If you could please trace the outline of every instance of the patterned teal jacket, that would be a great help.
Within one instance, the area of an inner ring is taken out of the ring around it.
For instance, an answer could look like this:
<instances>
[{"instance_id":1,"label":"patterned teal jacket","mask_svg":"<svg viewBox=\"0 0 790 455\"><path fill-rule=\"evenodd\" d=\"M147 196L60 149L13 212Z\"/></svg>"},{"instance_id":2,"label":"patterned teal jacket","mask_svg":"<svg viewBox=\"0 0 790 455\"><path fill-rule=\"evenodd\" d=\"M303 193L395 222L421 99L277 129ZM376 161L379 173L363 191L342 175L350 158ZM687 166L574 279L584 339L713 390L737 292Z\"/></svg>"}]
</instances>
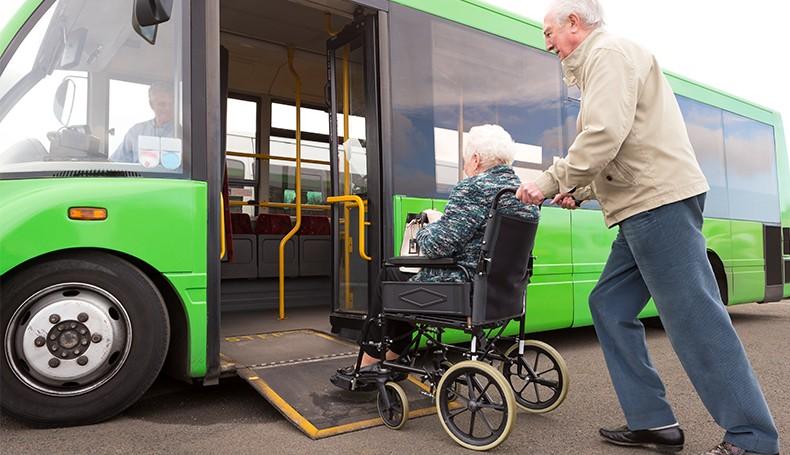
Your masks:
<instances>
[{"instance_id":1,"label":"patterned teal jacket","mask_svg":"<svg viewBox=\"0 0 790 455\"><path fill-rule=\"evenodd\" d=\"M428 225L417 233L417 239L420 249L420 254L431 258L454 257L458 263L473 273L480 255L485 228L487 214L498 191L506 187L516 187L521 183L510 166L497 165L478 175L464 179L456 185L450 195L444 214L440 220ZM456 268L424 268L411 279L411 281L448 282L460 282L468 280L464 272ZM523 204L510 194L502 196L498 210L508 215L519 216L532 220L539 219L539 211L537 206Z\"/></svg>"}]
</instances>

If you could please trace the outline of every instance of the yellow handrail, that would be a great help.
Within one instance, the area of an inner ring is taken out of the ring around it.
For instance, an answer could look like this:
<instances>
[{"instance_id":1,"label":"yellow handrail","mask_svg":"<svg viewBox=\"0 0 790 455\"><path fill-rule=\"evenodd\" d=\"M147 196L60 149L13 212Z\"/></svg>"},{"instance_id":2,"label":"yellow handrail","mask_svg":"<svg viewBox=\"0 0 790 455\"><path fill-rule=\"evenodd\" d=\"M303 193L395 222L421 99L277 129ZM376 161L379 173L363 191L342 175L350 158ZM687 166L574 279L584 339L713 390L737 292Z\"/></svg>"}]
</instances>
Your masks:
<instances>
[{"instance_id":1,"label":"yellow handrail","mask_svg":"<svg viewBox=\"0 0 790 455\"><path fill-rule=\"evenodd\" d=\"M365 215L364 203L360 196L354 195L343 195L341 196L333 196L327 197L327 202L332 203L347 202L351 202L358 207L359 212L358 225L358 250L361 258L367 261L371 261L373 259L365 253L365 227L366 223L364 219ZM348 211L348 205L344 206ZM347 228L349 226L344 223ZM347 269L349 264L346 264Z\"/></svg>"},{"instance_id":2,"label":"yellow handrail","mask_svg":"<svg viewBox=\"0 0 790 455\"><path fill-rule=\"evenodd\" d=\"M220 260L224 259L226 252L225 225L224 220L225 222L224 211L224 198L222 193L220 193Z\"/></svg>"},{"instance_id":3,"label":"yellow handrail","mask_svg":"<svg viewBox=\"0 0 790 455\"><path fill-rule=\"evenodd\" d=\"M294 55L294 48L288 48L288 63L289 69L295 79L296 103L296 128L295 132L296 146L295 192L297 196L296 201L296 221L293 227L280 242L279 249L279 320L285 319L285 299L284 295L285 279L285 266L284 257L286 244L299 230L301 226L301 137L301 125L300 121L301 101L301 80L293 65Z\"/></svg>"},{"instance_id":4,"label":"yellow handrail","mask_svg":"<svg viewBox=\"0 0 790 455\"><path fill-rule=\"evenodd\" d=\"M350 43L343 47L343 99L344 151L343 155L344 159L344 195L351 195L351 185L349 155L348 146L350 137L349 124L350 96L349 78ZM350 283L350 263L352 244L350 236L349 224L344 223L343 230L344 252L345 266L344 270L345 288L345 304L347 310L353 308L353 298ZM349 219L350 213L348 205L344 205L344 220ZM361 208L359 217L364 218L364 212Z\"/></svg>"},{"instance_id":5,"label":"yellow handrail","mask_svg":"<svg viewBox=\"0 0 790 455\"><path fill-rule=\"evenodd\" d=\"M226 155L232 156L247 157L263 159L274 160L280 160L284 161L295 162L297 158L283 156L269 155L270 154L252 153L240 152L226 151ZM330 165L329 161L322 160L306 159L301 159L301 163L307 163L323 165Z\"/></svg>"},{"instance_id":6,"label":"yellow handrail","mask_svg":"<svg viewBox=\"0 0 790 455\"><path fill-rule=\"evenodd\" d=\"M230 205L234 207L245 206L253 206L275 208L295 208L297 204L291 203L267 202L256 202L234 201L230 201ZM302 204L302 209L313 210L331 210L331 205L316 204Z\"/></svg>"},{"instance_id":7,"label":"yellow handrail","mask_svg":"<svg viewBox=\"0 0 790 455\"><path fill-rule=\"evenodd\" d=\"M325 14L325 27L327 32L330 36L331 37L336 36L338 32L333 31L332 29L332 25L331 23L332 17L331 13L327 12Z\"/></svg>"}]
</instances>

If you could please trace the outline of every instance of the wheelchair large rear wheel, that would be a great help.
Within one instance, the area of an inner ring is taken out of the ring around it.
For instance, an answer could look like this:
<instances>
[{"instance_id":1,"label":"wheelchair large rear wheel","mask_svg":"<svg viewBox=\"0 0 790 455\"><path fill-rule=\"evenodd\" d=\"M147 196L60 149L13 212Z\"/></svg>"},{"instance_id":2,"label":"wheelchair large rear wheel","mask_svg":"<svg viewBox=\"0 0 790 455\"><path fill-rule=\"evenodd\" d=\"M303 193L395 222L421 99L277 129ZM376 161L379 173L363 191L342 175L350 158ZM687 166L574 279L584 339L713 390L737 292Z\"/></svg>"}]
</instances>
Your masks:
<instances>
[{"instance_id":1,"label":"wheelchair large rear wheel","mask_svg":"<svg viewBox=\"0 0 790 455\"><path fill-rule=\"evenodd\" d=\"M551 345L535 340L525 340L524 355L518 356L518 342L505 351L504 356L509 359L501 365L502 373L512 388L517 405L523 410L533 413L546 413L555 409L563 402L567 395L569 384L569 376L566 364L562 357Z\"/></svg>"},{"instance_id":2,"label":"wheelchair large rear wheel","mask_svg":"<svg viewBox=\"0 0 790 455\"><path fill-rule=\"evenodd\" d=\"M397 430L402 428L408 419L409 409L409 403L405 392L401 386L395 382L387 382L384 389L387 395L387 401L380 391L377 397L377 406L379 414L383 421L386 427Z\"/></svg>"},{"instance_id":3,"label":"wheelchair large rear wheel","mask_svg":"<svg viewBox=\"0 0 790 455\"><path fill-rule=\"evenodd\" d=\"M481 361L467 360L454 365L443 374L436 388L436 405L441 424L452 439L462 446L474 450L488 450L497 446L508 437L514 425L517 409L512 389L500 372L490 365Z\"/></svg>"}]
</instances>

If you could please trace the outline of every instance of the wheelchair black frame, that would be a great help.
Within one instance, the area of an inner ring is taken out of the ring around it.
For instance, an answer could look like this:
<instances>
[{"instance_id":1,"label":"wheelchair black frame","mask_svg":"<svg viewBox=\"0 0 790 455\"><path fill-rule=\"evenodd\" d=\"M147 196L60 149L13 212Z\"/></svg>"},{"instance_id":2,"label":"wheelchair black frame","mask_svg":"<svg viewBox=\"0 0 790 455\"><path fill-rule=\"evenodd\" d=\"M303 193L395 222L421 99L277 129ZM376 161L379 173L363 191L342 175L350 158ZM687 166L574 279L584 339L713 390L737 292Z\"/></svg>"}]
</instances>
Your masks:
<instances>
[{"instance_id":1,"label":"wheelchair black frame","mask_svg":"<svg viewBox=\"0 0 790 455\"><path fill-rule=\"evenodd\" d=\"M504 363L513 361L497 349L497 343L505 340L519 343L518 356L522 356L525 337L525 317L524 313L517 317L506 319L483 325L469 325L466 320L444 318L440 317L399 313L380 313L375 317L366 319L362 329L360 345L364 347L372 347L378 350L380 359L384 359L390 345L400 339L392 339L385 335L380 342L366 341L372 323L380 327L382 333L386 333L387 320L410 322L415 325L415 330L402 337L412 337L410 344L400 354L412 358L409 365L400 362L384 360L380 364L382 369L372 377L359 372L364 352L361 348L357 357L352 384L352 391L357 387L357 381L361 379L375 380L381 386L392 377L392 373L417 374L423 382L427 382L431 389L431 395L435 396L435 389L445 369L443 363L448 362L447 353L454 351L459 353L466 359L477 360L486 362L499 361ZM442 334L447 329L456 329L472 335L472 340L470 348L442 342ZM426 365L419 367L415 365L420 356L420 345L423 339L427 340L424 356L432 355L430 368ZM525 369L528 376L533 380L538 380L531 366L524 362L516 362L518 375L522 375ZM519 331L516 337L502 335L509 323L515 320L519 320Z\"/></svg>"}]
</instances>

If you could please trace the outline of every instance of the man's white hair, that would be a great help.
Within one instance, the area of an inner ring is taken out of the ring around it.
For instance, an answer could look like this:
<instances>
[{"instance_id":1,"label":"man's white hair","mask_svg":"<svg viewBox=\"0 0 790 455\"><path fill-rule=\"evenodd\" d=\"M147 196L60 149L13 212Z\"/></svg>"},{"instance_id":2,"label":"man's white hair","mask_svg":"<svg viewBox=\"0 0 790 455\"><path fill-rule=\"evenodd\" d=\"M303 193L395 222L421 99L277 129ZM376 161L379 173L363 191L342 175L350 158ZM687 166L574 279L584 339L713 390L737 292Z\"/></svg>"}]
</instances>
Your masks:
<instances>
[{"instance_id":1,"label":"man's white hair","mask_svg":"<svg viewBox=\"0 0 790 455\"><path fill-rule=\"evenodd\" d=\"M603 10L598 0L556 0L551 5L549 10L555 16L557 23L564 23L572 13L576 13L581 20L588 28L593 29L601 27L605 24L604 19Z\"/></svg>"},{"instance_id":2,"label":"man's white hair","mask_svg":"<svg viewBox=\"0 0 790 455\"><path fill-rule=\"evenodd\" d=\"M474 153L479 156L481 169L487 169L499 164L511 165L513 161L513 141L509 133L498 125L486 124L471 128L465 140L464 155L464 159L469 160Z\"/></svg>"}]
</instances>

